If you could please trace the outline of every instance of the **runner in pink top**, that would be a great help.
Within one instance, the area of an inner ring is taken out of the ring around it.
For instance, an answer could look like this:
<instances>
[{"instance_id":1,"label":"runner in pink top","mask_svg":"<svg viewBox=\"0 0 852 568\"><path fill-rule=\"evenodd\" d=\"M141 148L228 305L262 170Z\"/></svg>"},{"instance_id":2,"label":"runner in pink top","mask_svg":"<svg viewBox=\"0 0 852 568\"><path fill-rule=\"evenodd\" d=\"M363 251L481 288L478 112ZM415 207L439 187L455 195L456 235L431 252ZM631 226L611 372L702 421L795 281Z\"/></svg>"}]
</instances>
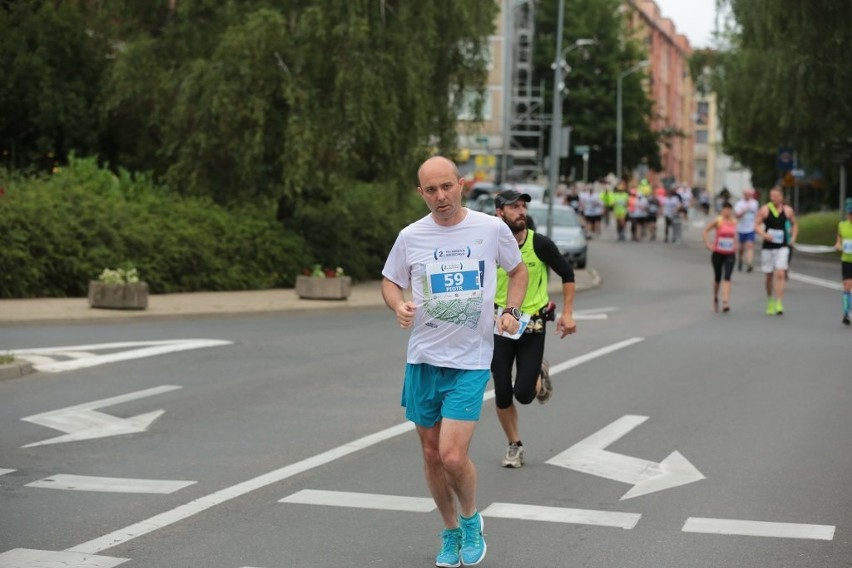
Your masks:
<instances>
[{"instance_id":1,"label":"runner in pink top","mask_svg":"<svg viewBox=\"0 0 852 568\"><path fill-rule=\"evenodd\" d=\"M713 293L713 311L718 311L719 307L718 294L721 282L723 314L730 311L730 298L731 278L735 263L737 236L736 232L737 222L733 215L732 205L727 201L722 204L720 216L708 224L704 229L703 238L706 246L712 253L711 260L714 272ZM715 238L712 243L708 238L711 231L715 231Z\"/></svg>"}]
</instances>

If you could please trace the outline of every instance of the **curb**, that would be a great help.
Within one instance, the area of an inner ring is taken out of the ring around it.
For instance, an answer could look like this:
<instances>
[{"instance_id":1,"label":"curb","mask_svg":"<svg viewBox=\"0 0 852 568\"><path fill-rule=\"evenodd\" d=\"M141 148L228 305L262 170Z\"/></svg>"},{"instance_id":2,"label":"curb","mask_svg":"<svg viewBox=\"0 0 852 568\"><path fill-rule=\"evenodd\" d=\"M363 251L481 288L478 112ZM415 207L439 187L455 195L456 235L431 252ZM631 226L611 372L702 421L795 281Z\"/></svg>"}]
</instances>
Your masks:
<instances>
[{"instance_id":1,"label":"curb","mask_svg":"<svg viewBox=\"0 0 852 568\"><path fill-rule=\"evenodd\" d=\"M13 361L15 362L4 364L0 364L0 381L5 380L18 378L24 376L33 372L33 368L32 363L25 361Z\"/></svg>"}]
</instances>

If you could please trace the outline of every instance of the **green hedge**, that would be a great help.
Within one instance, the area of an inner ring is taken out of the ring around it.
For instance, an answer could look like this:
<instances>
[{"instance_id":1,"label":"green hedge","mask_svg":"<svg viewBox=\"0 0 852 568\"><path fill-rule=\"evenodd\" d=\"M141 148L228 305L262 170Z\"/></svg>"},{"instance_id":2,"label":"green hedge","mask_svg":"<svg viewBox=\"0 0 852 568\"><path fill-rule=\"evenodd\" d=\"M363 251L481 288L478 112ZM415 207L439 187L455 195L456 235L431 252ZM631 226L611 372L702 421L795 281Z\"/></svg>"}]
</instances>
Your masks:
<instances>
[{"instance_id":1,"label":"green hedge","mask_svg":"<svg viewBox=\"0 0 852 568\"><path fill-rule=\"evenodd\" d=\"M204 198L184 198L157 186L143 176L134 177L122 172L119 176L98 167L94 160L72 159L68 167L50 176L23 177L0 173L0 185L6 189L0 200L0 294L1 298L86 296L89 280L96 279L103 269L134 265L155 294L203 290L234 290L292 286L296 275L313 261L302 237L285 231L274 219L274 208L247 207L229 211Z\"/></svg>"},{"instance_id":2,"label":"green hedge","mask_svg":"<svg viewBox=\"0 0 852 568\"><path fill-rule=\"evenodd\" d=\"M153 293L261 289L293 286L297 275L317 264L334 268L340 266L356 280L378 278L386 255L400 228L424 212L423 204L414 190L401 194L389 184L341 183L337 189L307 191L290 209L282 222L276 218L278 204L262 202L226 208L207 198L181 196L141 175L117 174L98 166L94 159L71 159L67 167L48 176L29 176L0 171L0 251L0 298L86 296L89 280L96 279L104 268L135 266Z\"/></svg>"},{"instance_id":3,"label":"green hedge","mask_svg":"<svg viewBox=\"0 0 852 568\"><path fill-rule=\"evenodd\" d=\"M803 215L798 219L799 225L799 232L798 241L802 243L834 246L835 245L838 224L841 219L839 215L838 211L829 211L825 212L813 213Z\"/></svg>"}]
</instances>

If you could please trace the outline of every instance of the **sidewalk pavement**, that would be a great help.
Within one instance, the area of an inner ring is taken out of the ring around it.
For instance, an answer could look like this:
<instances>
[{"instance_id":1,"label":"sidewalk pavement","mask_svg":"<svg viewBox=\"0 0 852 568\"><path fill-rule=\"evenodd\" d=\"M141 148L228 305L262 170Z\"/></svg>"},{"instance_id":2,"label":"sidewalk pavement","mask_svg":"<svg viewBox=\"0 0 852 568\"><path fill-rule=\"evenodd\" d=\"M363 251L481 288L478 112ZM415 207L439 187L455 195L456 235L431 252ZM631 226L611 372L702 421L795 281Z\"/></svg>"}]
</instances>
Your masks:
<instances>
[{"instance_id":1,"label":"sidewalk pavement","mask_svg":"<svg viewBox=\"0 0 852 568\"><path fill-rule=\"evenodd\" d=\"M0 300L0 330L5 326L80 323L101 323L107 321L147 320L256 314L291 313L319 310L359 309L383 306L380 280L352 285L350 298L343 300L308 300L299 298L294 289L283 289L225 292L206 292L154 295L150 295L148 309L139 311L127 310L97 309L89 307L87 298L52 298ZM33 372L33 364L24 360L16 360L10 363L0 364L0 380L13 379ZM575 270L576 287L577 291L593 288L599 285L601 280L597 272L592 269ZM561 282L552 275L549 289L555 300L560 301ZM4 346L0 345L0 355Z\"/></svg>"},{"instance_id":2,"label":"sidewalk pavement","mask_svg":"<svg viewBox=\"0 0 852 568\"><path fill-rule=\"evenodd\" d=\"M380 281L371 281L352 285L350 298L343 300L315 300L299 299L294 289L277 289L252 291L208 292L150 295L147 310L130 310L98 309L89 307L87 298L64 298L8 299L0 300L0 327L25 324L54 324L163 319L203 316L220 316L366 308L383 306ZM594 269L575 270L577 292L599 286L600 278ZM558 304L561 299L559 279L552 276L550 280L550 290Z\"/></svg>"}]
</instances>

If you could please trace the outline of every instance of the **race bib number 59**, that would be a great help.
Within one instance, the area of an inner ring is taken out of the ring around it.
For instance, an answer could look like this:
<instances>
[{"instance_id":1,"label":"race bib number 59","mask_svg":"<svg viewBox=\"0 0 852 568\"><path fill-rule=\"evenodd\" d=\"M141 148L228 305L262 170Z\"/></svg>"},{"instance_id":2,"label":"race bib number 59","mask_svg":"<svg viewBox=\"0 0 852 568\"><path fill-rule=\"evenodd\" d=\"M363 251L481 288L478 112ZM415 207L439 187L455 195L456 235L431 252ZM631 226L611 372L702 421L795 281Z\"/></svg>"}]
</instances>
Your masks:
<instances>
[{"instance_id":1,"label":"race bib number 59","mask_svg":"<svg viewBox=\"0 0 852 568\"><path fill-rule=\"evenodd\" d=\"M430 263L426 265L427 279L432 297L445 297L462 298L479 297L482 293L482 286L479 260L465 259L466 260Z\"/></svg>"}]
</instances>

